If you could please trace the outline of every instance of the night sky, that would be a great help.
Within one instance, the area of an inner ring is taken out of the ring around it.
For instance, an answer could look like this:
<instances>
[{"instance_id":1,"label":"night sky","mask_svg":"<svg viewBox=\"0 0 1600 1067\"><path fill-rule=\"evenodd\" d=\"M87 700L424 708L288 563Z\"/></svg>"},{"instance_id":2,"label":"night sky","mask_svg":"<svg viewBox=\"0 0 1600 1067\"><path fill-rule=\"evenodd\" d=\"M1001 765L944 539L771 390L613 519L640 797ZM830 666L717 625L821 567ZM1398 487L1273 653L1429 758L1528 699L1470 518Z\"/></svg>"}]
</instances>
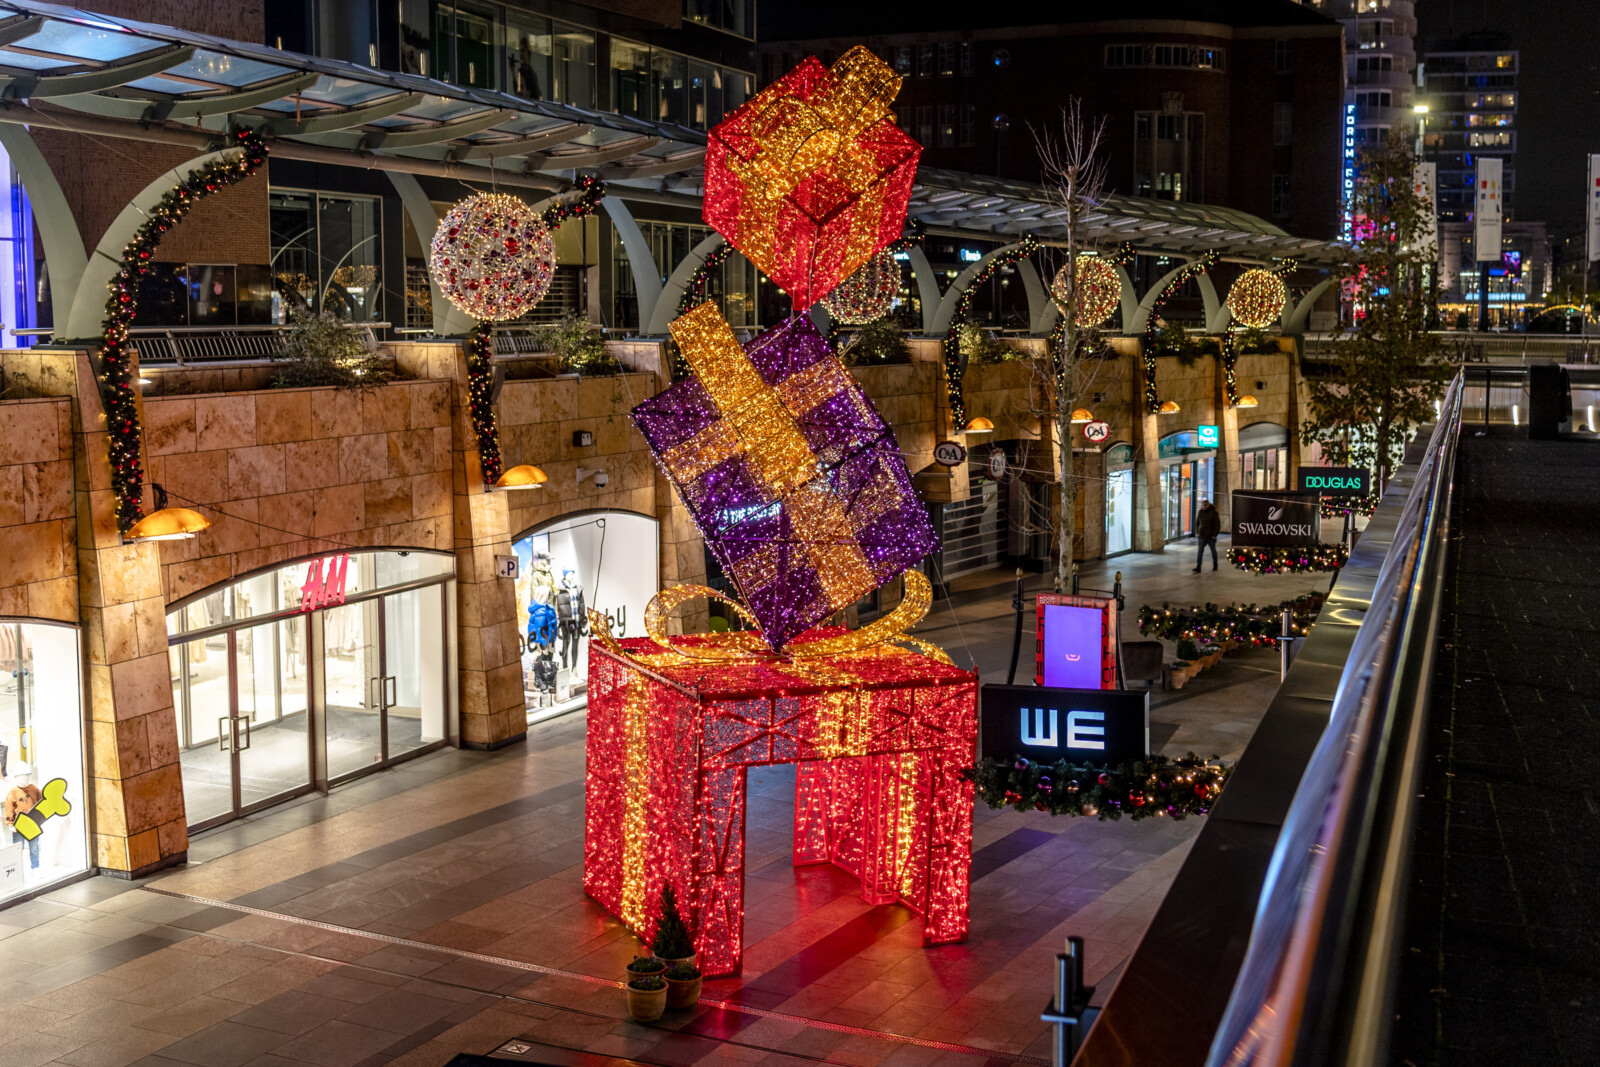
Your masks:
<instances>
[{"instance_id":1,"label":"night sky","mask_svg":"<svg viewBox=\"0 0 1600 1067\"><path fill-rule=\"evenodd\" d=\"M1600 0L1539 0L1530 3L1507 0L1416 0L1419 54L1431 38L1484 30L1506 32L1520 55L1516 179L1509 217L1527 221L1546 221L1553 240L1581 231L1586 179L1585 154L1600 153Z\"/></svg>"}]
</instances>

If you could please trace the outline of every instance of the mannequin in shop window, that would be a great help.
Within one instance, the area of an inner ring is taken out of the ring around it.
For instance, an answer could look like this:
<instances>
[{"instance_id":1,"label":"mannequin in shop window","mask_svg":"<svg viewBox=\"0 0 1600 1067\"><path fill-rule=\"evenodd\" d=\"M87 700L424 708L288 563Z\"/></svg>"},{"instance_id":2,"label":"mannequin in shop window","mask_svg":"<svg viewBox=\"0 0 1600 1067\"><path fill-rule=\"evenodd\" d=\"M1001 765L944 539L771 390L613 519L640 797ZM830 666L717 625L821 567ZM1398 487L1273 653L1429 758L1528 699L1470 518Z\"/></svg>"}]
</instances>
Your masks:
<instances>
[{"instance_id":1,"label":"mannequin in shop window","mask_svg":"<svg viewBox=\"0 0 1600 1067\"><path fill-rule=\"evenodd\" d=\"M561 665L570 671L576 668L579 652L578 643L586 628L585 623L586 615L583 590L574 570L564 570L561 587L556 594L556 610L559 623L561 643L560 651Z\"/></svg>"},{"instance_id":2,"label":"mannequin in shop window","mask_svg":"<svg viewBox=\"0 0 1600 1067\"><path fill-rule=\"evenodd\" d=\"M528 646L536 655L532 671L535 690L541 693L553 694L556 686L557 666L554 657L554 647L559 628L557 612L553 604L556 595L554 575L548 557L541 555L535 558L530 569L528 590L529 598L527 629Z\"/></svg>"},{"instance_id":3,"label":"mannequin in shop window","mask_svg":"<svg viewBox=\"0 0 1600 1067\"><path fill-rule=\"evenodd\" d=\"M28 840L15 830L15 822L18 816L31 812L42 799L41 790L30 781L31 775L19 773L15 780L9 775L7 746L0 746L0 788L3 792L4 845L26 843L30 869L37 870L40 865L40 836Z\"/></svg>"}]
</instances>

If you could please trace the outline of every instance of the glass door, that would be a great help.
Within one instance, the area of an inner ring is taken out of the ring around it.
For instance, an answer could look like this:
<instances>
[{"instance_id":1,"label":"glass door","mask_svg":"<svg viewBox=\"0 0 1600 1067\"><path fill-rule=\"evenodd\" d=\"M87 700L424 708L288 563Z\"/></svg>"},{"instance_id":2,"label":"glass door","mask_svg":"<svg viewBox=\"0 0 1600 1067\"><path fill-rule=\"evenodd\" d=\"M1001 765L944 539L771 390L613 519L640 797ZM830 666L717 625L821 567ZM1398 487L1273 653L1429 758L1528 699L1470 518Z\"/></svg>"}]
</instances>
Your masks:
<instances>
[{"instance_id":1,"label":"glass door","mask_svg":"<svg viewBox=\"0 0 1600 1067\"><path fill-rule=\"evenodd\" d=\"M427 586L346 605L323 612L327 764L330 781L379 765L445 739L446 729L445 643L445 586Z\"/></svg>"},{"instance_id":2,"label":"glass door","mask_svg":"<svg viewBox=\"0 0 1600 1067\"><path fill-rule=\"evenodd\" d=\"M445 681L443 677L445 628L442 587L427 587L383 597L383 677L382 696L388 759L445 739Z\"/></svg>"},{"instance_id":3,"label":"glass door","mask_svg":"<svg viewBox=\"0 0 1600 1067\"><path fill-rule=\"evenodd\" d=\"M389 687L381 660L381 598L342 606L324 611L322 621L327 773L332 780L382 763L387 757L384 734L384 711Z\"/></svg>"}]
</instances>

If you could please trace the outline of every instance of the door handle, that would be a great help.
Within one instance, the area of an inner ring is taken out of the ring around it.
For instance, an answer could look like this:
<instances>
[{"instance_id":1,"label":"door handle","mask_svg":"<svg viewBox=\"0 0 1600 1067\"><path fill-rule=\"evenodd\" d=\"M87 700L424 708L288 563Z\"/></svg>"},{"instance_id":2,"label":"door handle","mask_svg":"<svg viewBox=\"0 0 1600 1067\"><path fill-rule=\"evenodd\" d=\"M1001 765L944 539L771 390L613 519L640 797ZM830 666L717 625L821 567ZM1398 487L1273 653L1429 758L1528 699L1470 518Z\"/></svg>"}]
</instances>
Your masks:
<instances>
[{"instance_id":1,"label":"door handle","mask_svg":"<svg viewBox=\"0 0 1600 1067\"><path fill-rule=\"evenodd\" d=\"M241 752L249 749L251 744L250 721L249 717L241 717L234 720L236 724L242 723L244 730L242 746L239 742L236 735L235 742L236 748Z\"/></svg>"},{"instance_id":2,"label":"door handle","mask_svg":"<svg viewBox=\"0 0 1600 1067\"><path fill-rule=\"evenodd\" d=\"M231 722L231 716L223 716L218 718L218 734L219 750L224 752L231 751L228 742L232 728L224 725Z\"/></svg>"},{"instance_id":3,"label":"door handle","mask_svg":"<svg viewBox=\"0 0 1600 1067\"><path fill-rule=\"evenodd\" d=\"M382 678L374 677L368 680L367 703L369 707L382 707Z\"/></svg>"},{"instance_id":4,"label":"door handle","mask_svg":"<svg viewBox=\"0 0 1600 1067\"><path fill-rule=\"evenodd\" d=\"M397 704L397 676L388 676L383 679L385 690L385 700L384 704L385 710Z\"/></svg>"}]
</instances>

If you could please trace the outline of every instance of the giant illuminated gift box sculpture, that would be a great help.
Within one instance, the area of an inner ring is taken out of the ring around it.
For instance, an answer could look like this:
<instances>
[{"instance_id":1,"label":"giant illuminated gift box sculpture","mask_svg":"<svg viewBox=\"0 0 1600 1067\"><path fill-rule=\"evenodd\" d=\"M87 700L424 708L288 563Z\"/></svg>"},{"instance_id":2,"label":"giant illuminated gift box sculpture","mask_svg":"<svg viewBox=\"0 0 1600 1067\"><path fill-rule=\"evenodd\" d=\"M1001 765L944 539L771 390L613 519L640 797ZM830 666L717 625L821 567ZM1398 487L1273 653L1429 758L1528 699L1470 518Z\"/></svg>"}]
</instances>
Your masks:
<instances>
[{"instance_id":1,"label":"giant illuminated gift box sculpture","mask_svg":"<svg viewBox=\"0 0 1600 1067\"><path fill-rule=\"evenodd\" d=\"M901 79L868 49L857 45L828 69L812 56L744 104L709 133L705 166L704 219L790 296L797 311L805 310L868 261L879 249L901 237L921 146L895 126L890 108Z\"/></svg>"},{"instance_id":2,"label":"giant illuminated gift box sculpture","mask_svg":"<svg viewBox=\"0 0 1600 1067\"><path fill-rule=\"evenodd\" d=\"M905 631L928 611L932 586L914 566L938 545L891 430L807 316L794 317L741 346L713 304L703 304L670 324L692 374L634 409L634 420L742 599L687 584L659 593L646 613L647 638L615 641L601 616L591 611L584 882L586 892L642 937L652 937L661 887L672 884L707 976L739 971L742 947L745 776L750 766L797 763L794 863L834 863L858 877L868 902L900 901L923 914L925 944L958 942L967 936L973 788L959 773L975 759L977 677ZM799 311L900 235L918 147L895 128L887 109L899 82L869 51L855 48L829 72L811 58L711 131L705 218L792 294ZM672 608L696 597L725 599L751 630L676 639L667 633ZM889 615L858 631L812 627L901 574L906 596Z\"/></svg>"}]
</instances>

